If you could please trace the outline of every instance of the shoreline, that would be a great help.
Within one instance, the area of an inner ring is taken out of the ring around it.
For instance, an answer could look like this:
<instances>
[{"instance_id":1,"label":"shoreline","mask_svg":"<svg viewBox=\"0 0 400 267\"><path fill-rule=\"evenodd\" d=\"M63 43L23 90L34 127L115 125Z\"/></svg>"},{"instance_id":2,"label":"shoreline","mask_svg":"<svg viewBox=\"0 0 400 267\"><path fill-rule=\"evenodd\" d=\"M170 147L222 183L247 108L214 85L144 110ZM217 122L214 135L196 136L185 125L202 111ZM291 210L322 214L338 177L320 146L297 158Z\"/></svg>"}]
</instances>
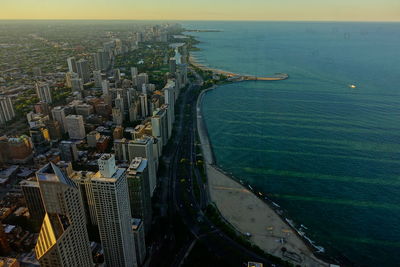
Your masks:
<instances>
[{"instance_id":1,"label":"shoreline","mask_svg":"<svg viewBox=\"0 0 400 267\"><path fill-rule=\"evenodd\" d=\"M274 76L264 77L260 77L253 75L243 74L239 74L223 70L222 69L212 68L198 62L198 59L190 53L189 58L189 62L194 66L204 71L210 71L214 74L227 76L232 81L239 81L237 82L246 81L278 81L285 80L289 78L289 75L285 73L275 73Z\"/></svg>"},{"instance_id":2,"label":"shoreline","mask_svg":"<svg viewBox=\"0 0 400 267\"><path fill-rule=\"evenodd\" d=\"M201 106L206 93L217 88L217 85L202 91L198 98L196 106L197 114L197 127L208 180L208 193L212 202L215 204L223 218L231 224L235 229L243 234L248 233L252 234L250 241L261 248L265 252L296 264L311 266L329 266L329 264L315 255L318 251L317 246L303 233L293 225L292 221L285 217L279 212L278 205L268 198L266 198L259 192L260 195L253 191L251 186L246 187L240 180L227 173L217 165L207 127L203 117ZM281 251L282 247L287 249L286 257ZM191 61L192 64L198 67L202 64L195 64ZM235 209L231 209L234 205Z\"/></svg>"}]
</instances>

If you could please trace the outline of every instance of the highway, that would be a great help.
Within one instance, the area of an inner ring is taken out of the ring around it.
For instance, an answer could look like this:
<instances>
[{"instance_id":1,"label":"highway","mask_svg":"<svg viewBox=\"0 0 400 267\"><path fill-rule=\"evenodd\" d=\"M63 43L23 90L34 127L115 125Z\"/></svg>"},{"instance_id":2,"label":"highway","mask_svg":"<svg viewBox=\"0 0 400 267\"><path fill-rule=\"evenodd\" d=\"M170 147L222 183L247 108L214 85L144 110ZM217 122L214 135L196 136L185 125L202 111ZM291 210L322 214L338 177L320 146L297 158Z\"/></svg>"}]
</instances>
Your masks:
<instances>
[{"instance_id":1,"label":"highway","mask_svg":"<svg viewBox=\"0 0 400 267\"><path fill-rule=\"evenodd\" d=\"M196 145L197 128L196 117L196 105L199 89L203 82L198 74L194 73L197 78L181 95L181 102L176 113L175 133L171 143L164 151L163 161L166 166L164 171L159 174L160 182L157 201L160 202L160 213L158 226L150 253L151 257L150 266L182 266L185 258L197 242L203 242L212 254L226 262L226 266L243 266L248 261L255 261L262 262L267 266L272 266L269 261L244 247L233 240L218 228L204 215L204 211L209 203L209 199L207 191L207 184L203 183L197 164ZM166 216L168 220L162 220Z\"/></svg>"}]
</instances>

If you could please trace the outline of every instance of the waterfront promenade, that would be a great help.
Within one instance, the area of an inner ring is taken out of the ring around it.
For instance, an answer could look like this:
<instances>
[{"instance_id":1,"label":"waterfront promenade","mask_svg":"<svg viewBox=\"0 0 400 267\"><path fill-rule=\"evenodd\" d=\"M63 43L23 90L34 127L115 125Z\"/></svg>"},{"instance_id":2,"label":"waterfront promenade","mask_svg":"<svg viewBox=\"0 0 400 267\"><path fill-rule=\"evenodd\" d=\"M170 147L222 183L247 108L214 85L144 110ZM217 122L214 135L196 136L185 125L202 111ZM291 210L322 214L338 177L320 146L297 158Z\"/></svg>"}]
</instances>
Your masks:
<instances>
[{"instance_id":1,"label":"waterfront promenade","mask_svg":"<svg viewBox=\"0 0 400 267\"><path fill-rule=\"evenodd\" d=\"M307 266L328 266L330 265L316 258L310 248L297 234L294 229L287 224L269 205L259 198L245 187L227 175L215 165L211 142L209 138L206 126L202 116L201 105L203 97L207 90L205 90L200 95L197 102L197 126L208 179L208 187L211 201L215 204L221 214L235 229L243 234L247 233L251 234L250 241L255 244L268 253L282 258L291 262L296 265ZM283 247L287 250L284 254L282 251Z\"/></svg>"}]
</instances>

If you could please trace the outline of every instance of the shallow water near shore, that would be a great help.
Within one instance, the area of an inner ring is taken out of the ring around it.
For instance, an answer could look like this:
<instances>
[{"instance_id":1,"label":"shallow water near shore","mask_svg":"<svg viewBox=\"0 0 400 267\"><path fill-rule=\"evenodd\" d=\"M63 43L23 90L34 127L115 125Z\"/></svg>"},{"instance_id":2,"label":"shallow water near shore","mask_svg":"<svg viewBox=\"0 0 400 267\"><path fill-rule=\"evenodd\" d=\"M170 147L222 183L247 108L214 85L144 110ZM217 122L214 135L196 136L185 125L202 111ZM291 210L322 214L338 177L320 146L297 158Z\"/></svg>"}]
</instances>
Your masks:
<instances>
[{"instance_id":1,"label":"shallow water near shore","mask_svg":"<svg viewBox=\"0 0 400 267\"><path fill-rule=\"evenodd\" d=\"M307 226L306 234L319 245L324 246L329 254L345 256L359 265L372 266L396 266L400 259L400 189L400 64L398 60L400 56L400 23L300 23L278 22L192 22L183 26L194 29L217 29L223 32L190 33L203 42L197 46L203 50L193 53L199 62L208 66L237 73L262 76L281 72L290 74L290 79L277 82L244 82L221 86L207 93L203 103L203 112L218 164L222 168L270 197L285 210L285 214L297 224ZM349 84L355 84L357 88L350 88Z\"/></svg>"}]
</instances>

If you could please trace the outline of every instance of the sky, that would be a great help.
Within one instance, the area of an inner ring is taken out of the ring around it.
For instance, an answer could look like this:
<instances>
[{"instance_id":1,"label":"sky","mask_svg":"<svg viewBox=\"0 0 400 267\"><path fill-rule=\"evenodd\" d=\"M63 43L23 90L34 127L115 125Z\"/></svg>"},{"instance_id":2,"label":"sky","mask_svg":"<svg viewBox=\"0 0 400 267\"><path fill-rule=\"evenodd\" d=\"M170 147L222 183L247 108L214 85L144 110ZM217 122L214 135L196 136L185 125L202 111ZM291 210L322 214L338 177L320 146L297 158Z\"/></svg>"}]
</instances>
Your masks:
<instances>
[{"instance_id":1,"label":"sky","mask_svg":"<svg viewBox=\"0 0 400 267\"><path fill-rule=\"evenodd\" d=\"M0 19L63 19L140 20L274 20L317 21L400 21L400 0L0 0Z\"/></svg>"}]
</instances>

